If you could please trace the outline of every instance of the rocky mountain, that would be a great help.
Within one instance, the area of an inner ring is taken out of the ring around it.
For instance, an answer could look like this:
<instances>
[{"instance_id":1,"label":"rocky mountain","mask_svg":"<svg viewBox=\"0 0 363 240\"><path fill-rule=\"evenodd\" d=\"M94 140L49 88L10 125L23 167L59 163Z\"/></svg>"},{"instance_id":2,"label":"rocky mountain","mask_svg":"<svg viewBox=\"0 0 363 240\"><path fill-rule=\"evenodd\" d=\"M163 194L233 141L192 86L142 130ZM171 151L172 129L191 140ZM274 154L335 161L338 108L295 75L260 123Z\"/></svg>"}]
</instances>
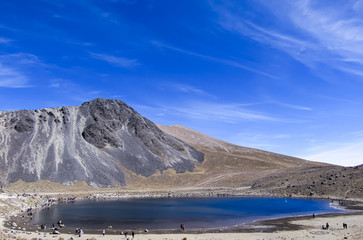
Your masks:
<instances>
[{"instance_id":1,"label":"rocky mountain","mask_svg":"<svg viewBox=\"0 0 363 240\"><path fill-rule=\"evenodd\" d=\"M93 186L100 187L126 185L125 171L135 175L147 177L171 168L177 173L192 172L197 164L203 162L204 154L182 141L163 132L153 123L139 114L123 102L118 100L107 100L99 98L78 106L36 110L6 111L0 113L0 171L2 184L8 184L22 179L27 182L42 180L48 180L65 184L70 184L76 181L84 181Z\"/></svg>"},{"instance_id":2,"label":"rocky mountain","mask_svg":"<svg viewBox=\"0 0 363 240\"><path fill-rule=\"evenodd\" d=\"M180 125L166 126L155 124L140 115L122 101L116 100L107 100L99 98L78 106L36 110L6 111L0 113L0 182L5 185L15 182L40 182L58 182L64 184L72 184L77 181L86 183L95 187L125 186L129 189L168 190L172 188L181 189L209 189L220 188L247 189L264 194L323 196L334 193L343 196L357 196L363 186L361 183L362 167L348 168L310 161L293 157L236 145L214 138Z\"/></svg>"}]
</instances>

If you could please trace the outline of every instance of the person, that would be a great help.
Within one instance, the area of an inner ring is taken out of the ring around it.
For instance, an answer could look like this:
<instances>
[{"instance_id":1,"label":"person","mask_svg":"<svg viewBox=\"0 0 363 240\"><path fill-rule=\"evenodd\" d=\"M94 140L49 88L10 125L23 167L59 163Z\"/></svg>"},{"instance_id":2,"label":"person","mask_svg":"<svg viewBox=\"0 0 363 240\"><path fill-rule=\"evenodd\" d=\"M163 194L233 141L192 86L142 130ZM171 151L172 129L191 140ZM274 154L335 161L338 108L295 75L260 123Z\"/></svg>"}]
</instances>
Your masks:
<instances>
[{"instance_id":1,"label":"person","mask_svg":"<svg viewBox=\"0 0 363 240\"><path fill-rule=\"evenodd\" d=\"M105 229L102 230L102 234L104 237L105 233Z\"/></svg>"},{"instance_id":2,"label":"person","mask_svg":"<svg viewBox=\"0 0 363 240\"><path fill-rule=\"evenodd\" d=\"M135 235L134 231L132 231L132 239L134 239L134 235Z\"/></svg>"},{"instance_id":3,"label":"person","mask_svg":"<svg viewBox=\"0 0 363 240\"><path fill-rule=\"evenodd\" d=\"M326 228L328 231L329 227L329 224L327 222L326 224Z\"/></svg>"},{"instance_id":4,"label":"person","mask_svg":"<svg viewBox=\"0 0 363 240\"><path fill-rule=\"evenodd\" d=\"M79 236L80 238L83 232L83 229L81 227L79 230Z\"/></svg>"},{"instance_id":5,"label":"person","mask_svg":"<svg viewBox=\"0 0 363 240\"><path fill-rule=\"evenodd\" d=\"M185 228L184 224L181 224L180 226L182 230L185 230Z\"/></svg>"}]
</instances>

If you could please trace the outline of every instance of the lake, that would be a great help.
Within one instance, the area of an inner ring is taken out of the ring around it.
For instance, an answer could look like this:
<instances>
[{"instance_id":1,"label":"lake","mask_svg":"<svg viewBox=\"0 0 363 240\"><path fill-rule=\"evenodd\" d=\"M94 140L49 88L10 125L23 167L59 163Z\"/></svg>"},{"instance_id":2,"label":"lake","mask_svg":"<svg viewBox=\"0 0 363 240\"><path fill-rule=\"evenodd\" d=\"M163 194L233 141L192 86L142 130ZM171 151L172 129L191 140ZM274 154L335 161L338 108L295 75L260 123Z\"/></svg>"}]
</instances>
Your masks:
<instances>
[{"instance_id":1,"label":"lake","mask_svg":"<svg viewBox=\"0 0 363 240\"><path fill-rule=\"evenodd\" d=\"M58 220L62 220L68 228L76 228L81 227L89 229L100 229L105 228L110 225L115 229L178 229L182 223L188 228L213 228L230 226L245 223L251 222L255 220L286 217L291 216L319 214L326 213L341 212L342 210L331 207L328 201L318 200L279 198L151 198L148 199L96 200L88 200L78 201L71 203L54 205L47 209L43 209L34 213L33 218L36 224L56 224Z\"/></svg>"}]
</instances>

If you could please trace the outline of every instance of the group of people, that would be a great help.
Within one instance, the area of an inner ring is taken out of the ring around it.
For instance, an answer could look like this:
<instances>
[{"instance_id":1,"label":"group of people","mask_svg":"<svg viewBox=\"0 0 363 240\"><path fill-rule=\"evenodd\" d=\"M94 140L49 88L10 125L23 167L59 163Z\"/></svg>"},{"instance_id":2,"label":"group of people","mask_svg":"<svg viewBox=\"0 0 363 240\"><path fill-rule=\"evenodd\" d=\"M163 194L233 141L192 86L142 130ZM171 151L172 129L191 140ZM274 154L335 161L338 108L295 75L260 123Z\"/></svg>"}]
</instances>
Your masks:
<instances>
[{"instance_id":1,"label":"group of people","mask_svg":"<svg viewBox=\"0 0 363 240\"><path fill-rule=\"evenodd\" d=\"M329 224L327 222L325 226L323 225L322 224L322 229L327 230L329 229Z\"/></svg>"},{"instance_id":2,"label":"group of people","mask_svg":"<svg viewBox=\"0 0 363 240\"><path fill-rule=\"evenodd\" d=\"M322 229L324 230L328 230L329 229L329 225L327 222L324 227L324 225L322 225ZM343 228L346 229L347 229L347 224L345 223L343 223Z\"/></svg>"},{"instance_id":3,"label":"group of people","mask_svg":"<svg viewBox=\"0 0 363 240\"><path fill-rule=\"evenodd\" d=\"M126 236L128 236L128 232L126 231L127 232L123 232L119 233L122 235L123 233L125 235L125 239L129 240L130 239ZM135 233L136 232L132 231L131 232L132 239L134 239L135 235Z\"/></svg>"},{"instance_id":4,"label":"group of people","mask_svg":"<svg viewBox=\"0 0 363 240\"><path fill-rule=\"evenodd\" d=\"M83 233L84 233L82 228L77 228L76 231L76 236L77 234L80 238L81 237Z\"/></svg>"}]
</instances>

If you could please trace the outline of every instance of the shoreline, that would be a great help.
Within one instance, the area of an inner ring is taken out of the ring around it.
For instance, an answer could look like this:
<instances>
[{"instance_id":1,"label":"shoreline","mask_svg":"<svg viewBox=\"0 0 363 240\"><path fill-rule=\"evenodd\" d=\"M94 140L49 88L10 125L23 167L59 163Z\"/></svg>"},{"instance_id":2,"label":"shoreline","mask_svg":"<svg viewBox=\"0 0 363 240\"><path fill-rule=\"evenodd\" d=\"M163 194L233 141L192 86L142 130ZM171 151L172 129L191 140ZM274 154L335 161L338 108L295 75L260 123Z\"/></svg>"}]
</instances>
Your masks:
<instances>
[{"instance_id":1,"label":"shoreline","mask_svg":"<svg viewBox=\"0 0 363 240\"><path fill-rule=\"evenodd\" d=\"M160 233L156 232L150 233L143 233L135 232L135 239L140 240L173 240L192 239L196 240L219 239L242 239L246 240L265 239L308 239L312 238L325 240L326 239L363 239L363 228L361 225L363 217L363 213L355 214L330 214L318 215L312 220L310 216L300 217L294 217L270 220L264 220L260 222L251 230L230 232L219 232L197 233L188 231L184 232L172 232ZM18 230L12 230L8 229L0 237L3 239L41 239L45 240L58 239L108 239L112 240L121 239L128 239L124 236L119 234L111 234L107 229L104 237L100 231L91 233L86 231L81 237L72 233L64 233L57 235L40 232L29 232ZM320 225L325 223L328 222L331 226L329 230L322 230ZM348 229L343 228L341 223L348 223ZM280 228L265 228L271 224ZM261 227L261 222L264 225ZM129 236L131 235L129 231Z\"/></svg>"},{"instance_id":2,"label":"shoreline","mask_svg":"<svg viewBox=\"0 0 363 240\"><path fill-rule=\"evenodd\" d=\"M337 213L329 213L316 215L315 219L311 216L296 216L258 220L238 225L218 228L188 229L184 232L178 229L167 229L151 230L146 233L141 230L134 230L138 236L146 236L153 235L154 237L175 235L179 236L187 234L191 237L206 234L216 234L221 237L227 234L266 234L297 231L302 231L306 229L306 226L297 224L294 222L305 221L309 221L320 219L331 219L344 217L357 218L362 222L363 216L363 201L326 197L328 198L316 198L301 196L292 197L282 196L251 195L245 194L233 195L221 193L213 197L251 197L294 198L298 198L324 200L335 201L343 204L343 208L349 212ZM0 216L1 230L5 236L7 234L21 236L25 238L35 238L40 236L44 240L44 234L54 239L56 236L61 237L65 236L69 239L75 236L74 229L68 229L64 228L60 235L50 234L48 229L45 234L44 230L37 229L35 224L33 230L27 223L28 219L25 215L25 209L18 209L18 213L14 215L14 212L6 214L5 216ZM200 195L197 194L177 191L171 194L170 191L166 192L156 191L157 195L152 191L135 191L125 192L120 195L118 190L113 192L105 192L108 194L103 194L99 192L95 192L91 194L79 195L76 200L77 201L84 199L104 200L108 199L112 200L119 199L148 198L152 197L155 198L172 197L170 198L183 197L210 197L205 195L205 191ZM102 230L98 229L84 229L86 234L83 235L93 238L99 235ZM47 196L43 198L43 195L29 195L28 198L38 197L35 203L35 208L41 208L39 199L42 199L44 205L44 199L57 199ZM121 230L114 230L106 229L107 237L120 237ZM12 228L10 223L17 220L20 224ZM338 204L338 208L342 208L342 204ZM57 202L50 202L53 204L57 204ZM127 230L129 233L133 230Z\"/></svg>"}]
</instances>

